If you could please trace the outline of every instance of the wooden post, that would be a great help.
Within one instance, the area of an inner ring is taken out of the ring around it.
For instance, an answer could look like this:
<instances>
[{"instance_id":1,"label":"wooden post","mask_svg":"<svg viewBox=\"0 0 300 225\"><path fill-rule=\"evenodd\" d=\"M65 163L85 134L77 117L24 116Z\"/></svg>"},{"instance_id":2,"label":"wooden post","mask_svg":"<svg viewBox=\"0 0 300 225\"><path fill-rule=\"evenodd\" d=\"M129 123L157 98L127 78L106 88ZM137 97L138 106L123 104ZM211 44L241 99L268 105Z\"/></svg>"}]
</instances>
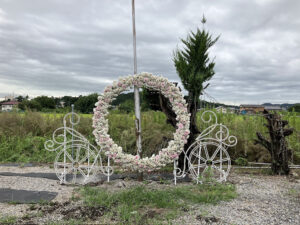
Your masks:
<instances>
[{"instance_id":1,"label":"wooden post","mask_svg":"<svg viewBox=\"0 0 300 225\"><path fill-rule=\"evenodd\" d=\"M137 154L141 159L142 157L142 150L141 141L142 143L141 136L141 120L140 107L140 103L139 88L136 86L134 86L134 90L135 110L135 116L136 134L136 138ZM136 38L135 19L135 0L132 0L132 14L133 34L133 45L134 65L134 74L137 74L137 63L136 44ZM143 180L143 173L139 173L138 176L138 180L141 181Z\"/></svg>"}]
</instances>

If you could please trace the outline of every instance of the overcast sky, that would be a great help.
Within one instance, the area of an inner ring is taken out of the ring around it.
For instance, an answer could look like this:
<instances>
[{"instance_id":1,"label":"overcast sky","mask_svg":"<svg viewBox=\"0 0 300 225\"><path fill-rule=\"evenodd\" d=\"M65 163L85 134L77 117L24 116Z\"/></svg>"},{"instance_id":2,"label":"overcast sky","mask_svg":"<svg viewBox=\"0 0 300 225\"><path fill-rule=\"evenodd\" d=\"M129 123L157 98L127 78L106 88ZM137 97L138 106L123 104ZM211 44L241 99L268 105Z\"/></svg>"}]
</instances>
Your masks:
<instances>
[{"instance_id":1,"label":"overcast sky","mask_svg":"<svg viewBox=\"0 0 300 225\"><path fill-rule=\"evenodd\" d=\"M172 52L180 43L180 38L185 38L188 32L202 26L200 21L204 12L207 19L206 27L214 37L221 34L220 38L209 54L216 60L215 75L206 91L219 102L236 104L247 103L291 103L300 102L300 0L217 0L213 1L187 0L136 0L136 15L138 72L149 72L167 77L172 81L179 81L172 60ZM14 93L32 97L38 95L58 96L86 94L96 92L101 93L106 85L119 77L133 73L131 7L131 0L0 0L0 97Z\"/></svg>"}]
</instances>

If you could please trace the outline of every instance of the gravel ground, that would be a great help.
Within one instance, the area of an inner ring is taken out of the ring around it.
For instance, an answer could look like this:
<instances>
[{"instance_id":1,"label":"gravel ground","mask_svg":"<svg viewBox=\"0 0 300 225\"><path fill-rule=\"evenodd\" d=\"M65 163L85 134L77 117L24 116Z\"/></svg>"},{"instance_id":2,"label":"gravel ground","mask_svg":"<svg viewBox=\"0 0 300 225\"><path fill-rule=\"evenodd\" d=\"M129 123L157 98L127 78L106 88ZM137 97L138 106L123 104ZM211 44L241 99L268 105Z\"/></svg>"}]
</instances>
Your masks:
<instances>
[{"instance_id":1,"label":"gravel ground","mask_svg":"<svg viewBox=\"0 0 300 225\"><path fill-rule=\"evenodd\" d=\"M73 187L64 185L60 185L58 181L53 180L49 179L14 176L0 176L0 188L9 188L19 190L43 191L58 192L58 194L53 201L62 202L69 200L72 195ZM26 210L30 207L26 204L16 204L0 203L0 216L22 216L26 214ZM46 172L44 173L54 172L54 170L48 167L26 167L22 168L18 167L4 167L0 166L0 172L26 173L35 172Z\"/></svg>"},{"instance_id":2,"label":"gravel ground","mask_svg":"<svg viewBox=\"0 0 300 225\"><path fill-rule=\"evenodd\" d=\"M222 202L217 205L199 205L193 206L191 210L172 222L174 224L230 224L247 225L252 224L269 225L273 224L294 225L300 224L300 180L295 178L274 176L259 175L249 175L232 173L227 181L236 185L238 197L230 202ZM5 188L29 190L59 192L53 202L64 204L71 198L74 187L59 184L59 182L51 179L23 177L5 176L0 176L0 188ZM0 203L0 216L20 216L25 215L28 211L29 205L23 204L16 205L4 203ZM0 172L27 173L33 172L54 173L53 169L46 167L6 167L0 166ZM132 181L123 181L128 189L137 182ZM107 185L116 189L120 188L120 181L116 180L114 185ZM155 185L160 185L154 181ZM99 184L103 186L108 184Z\"/></svg>"},{"instance_id":3,"label":"gravel ground","mask_svg":"<svg viewBox=\"0 0 300 225\"><path fill-rule=\"evenodd\" d=\"M300 180L276 176L261 176L239 175L234 174L229 177L229 182L234 183L237 189L238 197L230 202L223 202L215 206L201 206L191 211L187 214L175 220L174 224L222 224L254 225L258 224L263 225L296 225L300 224Z\"/></svg>"}]
</instances>

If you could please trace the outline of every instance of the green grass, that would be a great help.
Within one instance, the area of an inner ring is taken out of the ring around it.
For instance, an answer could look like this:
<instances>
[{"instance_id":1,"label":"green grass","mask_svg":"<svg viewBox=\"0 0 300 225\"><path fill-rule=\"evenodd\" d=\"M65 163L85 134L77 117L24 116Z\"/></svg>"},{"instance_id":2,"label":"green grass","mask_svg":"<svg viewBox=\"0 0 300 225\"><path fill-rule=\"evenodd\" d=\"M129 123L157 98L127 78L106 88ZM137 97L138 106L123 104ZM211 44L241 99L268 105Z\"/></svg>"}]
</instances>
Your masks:
<instances>
[{"instance_id":1,"label":"green grass","mask_svg":"<svg viewBox=\"0 0 300 225\"><path fill-rule=\"evenodd\" d=\"M55 113L44 113L32 112L20 113L12 112L10 113L0 113L0 162L21 162L25 163L30 162L53 162L56 155L55 153L44 150L44 142L51 138L52 132L57 128L62 126L63 114ZM265 120L261 115L247 115L225 114L217 114L219 122L228 126L231 134L236 136L238 140L237 146L229 149L229 154L233 160L242 157L249 161L270 162L270 155L267 150L260 146L253 144L257 130L265 134L266 130L264 126ZM166 123L166 116L161 112L148 111L142 113L142 147L144 156L151 156L166 146L169 140L173 138L174 128ZM110 128L109 132L114 141L123 148L124 152L132 154L136 154L134 115L133 113L125 114L118 111L111 111L108 118ZM295 132L288 139L289 146L293 151L293 162L296 164L300 163L300 118L298 113L283 113L283 118L289 120L289 126L294 128ZM74 128L88 138L94 144L94 140L92 124L92 114L82 114L80 124ZM202 131L207 126L200 119L200 113L198 113L198 125Z\"/></svg>"},{"instance_id":2,"label":"green grass","mask_svg":"<svg viewBox=\"0 0 300 225\"><path fill-rule=\"evenodd\" d=\"M300 200L300 189L298 188L299 189L292 188L288 190L288 195L292 197L293 199L297 199Z\"/></svg>"},{"instance_id":3,"label":"green grass","mask_svg":"<svg viewBox=\"0 0 300 225\"><path fill-rule=\"evenodd\" d=\"M76 225L85 224L85 221L81 220L77 220L71 219L69 220L64 220L57 222L51 222L45 223L48 225Z\"/></svg>"},{"instance_id":4,"label":"green grass","mask_svg":"<svg viewBox=\"0 0 300 225\"><path fill-rule=\"evenodd\" d=\"M17 217L13 216L3 216L5 217L0 217L0 224L3 225L8 225L15 224L17 220Z\"/></svg>"},{"instance_id":5,"label":"green grass","mask_svg":"<svg viewBox=\"0 0 300 225\"><path fill-rule=\"evenodd\" d=\"M156 221L167 221L173 219L176 215L180 215L181 209L188 209L190 205L197 204L216 204L221 201L229 201L237 196L234 185L222 184L204 185L194 185L173 187L169 187L165 189L151 189L144 186L138 186L117 192L111 192L105 189L101 188L86 187L82 188L80 192L85 204L89 206L103 206L108 208L110 212L106 216L116 220L122 224L147 224ZM154 212L154 215L150 215L150 212Z\"/></svg>"}]
</instances>

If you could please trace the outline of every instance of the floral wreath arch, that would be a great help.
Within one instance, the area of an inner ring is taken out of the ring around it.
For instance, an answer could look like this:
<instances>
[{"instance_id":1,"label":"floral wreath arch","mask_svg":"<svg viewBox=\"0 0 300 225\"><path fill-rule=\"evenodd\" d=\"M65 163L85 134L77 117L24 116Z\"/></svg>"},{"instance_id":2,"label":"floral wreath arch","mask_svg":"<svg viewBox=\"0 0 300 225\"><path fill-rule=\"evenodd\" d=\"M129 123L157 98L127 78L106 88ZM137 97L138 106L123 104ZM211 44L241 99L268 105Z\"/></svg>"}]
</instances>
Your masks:
<instances>
[{"instance_id":1,"label":"floral wreath arch","mask_svg":"<svg viewBox=\"0 0 300 225\"><path fill-rule=\"evenodd\" d=\"M149 73L142 73L135 75L130 75L112 83L114 84L106 87L103 94L98 97L98 101L95 105L94 111L93 122L94 134L98 145L104 150L106 155L127 170L134 170L151 172L151 171L156 170L177 159L179 155L182 151L190 133L189 128L189 122L190 116L187 111L186 103L178 87L177 87L165 78L160 76L156 76ZM176 115L177 124L177 128L173 136L175 138L169 142L167 147L160 150L159 154L143 158L140 159L138 155L133 155L122 152L122 147L118 146L112 139L108 133L109 128L106 116L109 114L108 109L114 98L122 92L127 91L135 85L140 88L145 88L158 91L167 98L168 98Z\"/></svg>"}]
</instances>

